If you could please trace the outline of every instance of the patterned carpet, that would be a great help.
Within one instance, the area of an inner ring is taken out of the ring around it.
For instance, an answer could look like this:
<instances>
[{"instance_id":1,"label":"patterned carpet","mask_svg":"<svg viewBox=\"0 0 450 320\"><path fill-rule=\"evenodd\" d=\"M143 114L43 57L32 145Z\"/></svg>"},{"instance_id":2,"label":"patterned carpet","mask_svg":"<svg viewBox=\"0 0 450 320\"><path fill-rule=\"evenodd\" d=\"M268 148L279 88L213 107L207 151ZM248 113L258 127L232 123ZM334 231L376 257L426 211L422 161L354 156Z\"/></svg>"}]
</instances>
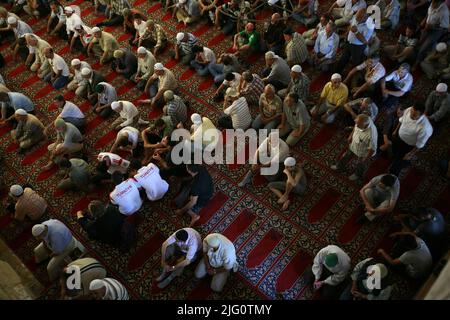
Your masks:
<instances>
[{"instance_id":1,"label":"patterned carpet","mask_svg":"<svg viewBox=\"0 0 450 320\"><path fill-rule=\"evenodd\" d=\"M212 293L208 280L196 280L193 276L193 267L188 267L183 276L163 290L157 289L154 280L160 271L160 245L174 230L188 225L188 217L178 219L172 209L173 191L161 201L152 203L146 202L137 219L139 236L137 248L126 255L110 247L89 241L76 221L76 211L86 208L91 199L107 200L108 190L88 195L77 193L64 193L55 189L58 179L56 168L43 172L41 168L46 162L46 144L39 144L24 156L16 154L17 145L11 144L8 127L0 127L0 144L2 159L1 200L6 198L7 188L14 183L29 183L50 202L49 217L58 218L69 226L73 233L86 247L90 254L105 265L110 276L124 283L133 299L315 299L314 293L304 285L303 273L309 267L316 252L328 244L338 244L351 256L353 264L375 253L377 248L389 249L392 244L388 236L393 230L391 216L373 224L359 225L355 220L361 213L358 191L364 182L350 182L345 175L334 173L329 167L346 148L346 133L336 127L314 123L304 138L292 151L295 157L306 161L305 168L308 180L307 194L294 199L288 211L281 212L264 179L255 176L254 185L244 189L236 187L249 167L243 166L220 165L208 167L217 188L212 201L203 209L197 229L204 236L211 232L221 232L234 242L241 267L238 273L232 276L221 294ZM411 169L402 177L400 202L396 210L405 212L420 205L433 206L448 214L449 210L450 188L437 172L436 161L448 151L448 127L434 135L429 145ZM11 50L6 42L0 48L8 63L1 71L10 89L24 92L36 103L38 115L46 125L57 115L52 99L59 93L41 81L21 63L12 62ZM31 235L31 222L17 223L2 211L0 217L0 235L46 288L42 294L42 299L55 299L59 288L48 283L44 266L35 266L32 253L37 242ZM170 59L167 51L157 59L179 76L183 98L190 101L190 109L216 120L221 106L211 99L215 89L211 77L200 78L191 70ZM77 103L88 117L86 136L90 159L94 160L96 154L110 147L117 133L110 128L111 120L105 121L93 114L89 104L76 98L64 89L65 97ZM204 21L187 28L218 55L231 49L231 39L211 28ZM165 13L159 2L136 0L134 5L162 24L171 40L184 27L172 19L170 13ZM119 76L107 66L101 66L89 57L88 60L95 69L101 71L117 89L121 99L135 101L144 97L129 81ZM23 16L38 35L45 38L68 62L79 55L70 53L66 43L46 34L46 22ZM410 282L396 274L394 299L406 299L412 296L420 284ZM61 1L81 6L83 19L90 27L103 20L104 16L96 16L90 1ZM422 79L419 74L415 74L415 87L410 99L423 98L435 84ZM330 76L307 70L312 79L311 92L316 97ZM385 171L390 162L381 156L371 163L366 180ZM129 35L124 35L121 27L109 28L105 31L114 32L123 46L128 46ZM254 56L251 70L259 72L263 65L263 56ZM153 120L162 112L142 110L142 114ZM266 19L270 13L265 12L258 15L259 20ZM394 39L395 35L387 33L380 36Z\"/></svg>"}]
</instances>

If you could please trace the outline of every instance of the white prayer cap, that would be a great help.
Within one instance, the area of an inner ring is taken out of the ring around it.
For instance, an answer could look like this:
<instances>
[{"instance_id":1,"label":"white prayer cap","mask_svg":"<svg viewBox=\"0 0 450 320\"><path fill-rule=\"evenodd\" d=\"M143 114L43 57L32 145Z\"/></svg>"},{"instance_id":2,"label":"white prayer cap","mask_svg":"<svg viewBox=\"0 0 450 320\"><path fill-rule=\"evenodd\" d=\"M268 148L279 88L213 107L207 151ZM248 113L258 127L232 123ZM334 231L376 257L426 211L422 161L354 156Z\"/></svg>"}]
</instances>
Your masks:
<instances>
[{"instance_id":1,"label":"white prayer cap","mask_svg":"<svg viewBox=\"0 0 450 320\"><path fill-rule=\"evenodd\" d=\"M15 115L26 116L27 114L27 112L23 109L18 109L15 111Z\"/></svg>"},{"instance_id":2,"label":"white prayer cap","mask_svg":"<svg viewBox=\"0 0 450 320\"><path fill-rule=\"evenodd\" d=\"M291 157L289 157L285 159L284 164L286 166L290 167L295 166L296 162L295 158Z\"/></svg>"},{"instance_id":3,"label":"white prayer cap","mask_svg":"<svg viewBox=\"0 0 450 320\"><path fill-rule=\"evenodd\" d=\"M436 51L439 52L443 52L447 50L447 44L443 42L439 43L436 46Z\"/></svg>"},{"instance_id":4,"label":"white prayer cap","mask_svg":"<svg viewBox=\"0 0 450 320\"><path fill-rule=\"evenodd\" d=\"M74 9L70 6L66 6L64 9L65 12L72 13L74 12Z\"/></svg>"},{"instance_id":5,"label":"white prayer cap","mask_svg":"<svg viewBox=\"0 0 450 320\"><path fill-rule=\"evenodd\" d=\"M269 0L267 1L270 6L272 6L278 2L280 0Z\"/></svg>"},{"instance_id":6,"label":"white prayer cap","mask_svg":"<svg viewBox=\"0 0 450 320\"><path fill-rule=\"evenodd\" d=\"M91 30L93 33L99 32L102 30L98 27L93 27Z\"/></svg>"},{"instance_id":7,"label":"white prayer cap","mask_svg":"<svg viewBox=\"0 0 450 320\"><path fill-rule=\"evenodd\" d=\"M166 100L172 100L174 98L174 94L172 90L166 90L163 95Z\"/></svg>"},{"instance_id":8,"label":"white prayer cap","mask_svg":"<svg viewBox=\"0 0 450 320\"><path fill-rule=\"evenodd\" d=\"M71 62L71 66L74 66L82 64L80 63L82 62L78 59L73 59Z\"/></svg>"},{"instance_id":9,"label":"white prayer cap","mask_svg":"<svg viewBox=\"0 0 450 320\"><path fill-rule=\"evenodd\" d=\"M181 42L184 38L185 34L181 32L179 33L177 33L176 38L177 42Z\"/></svg>"},{"instance_id":10,"label":"white prayer cap","mask_svg":"<svg viewBox=\"0 0 450 320\"><path fill-rule=\"evenodd\" d=\"M292 72L301 73L302 71L302 67L299 65L294 65L291 69Z\"/></svg>"},{"instance_id":11,"label":"white prayer cap","mask_svg":"<svg viewBox=\"0 0 450 320\"><path fill-rule=\"evenodd\" d=\"M164 65L161 63L157 63L154 65L154 69L160 71L164 70Z\"/></svg>"},{"instance_id":12,"label":"white prayer cap","mask_svg":"<svg viewBox=\"0 0 450 320\"><path fill-rule=\"evenodd\" d=\"M442 93L446 93L448 89L448 88L447 84L443 83L439 83L436 87L436 91Z\"/></svg>"},{"instance_id":13,"label":"white prayer cap","mask_svg":"<svg viewBox=\"0 0 450 320\"><path fill-rule=\"evenodd\" d=\"M179 3L182 4L186 3L186 0L179 0Z\"/></svg>"},{"instance_id":14,"label":"white prayer cap","mask_svg":"<svg viewBox=\"0 0 450 320\"><path fill-rule=\"evenodd\" d=\"M10 193L11 195L16 197L22 195L23 193L23 188L19 185L15 184L10 187Z\"/></svg>"},{"instance_id":15,"label":"white prayer cap","mask_svg":"<svg viewBox=\"0 0 450 320\"><path fill-rule=\"evenodd\" d=\"M17 21L18 20L14 17L10 16L9 18L8 16L7 23L10 24L15 24Z\"/></svg>"},{"instance_id":16,"label":"white prayer cap","mask_svg":"<svg viewBox=\"0 0 450 320\"><path fill-rule=\"evenodd\" d=\"M120 107L120 103L119 101L115 101L111 103L111 109L115 111Z\"/></svg>"},{"instance_id":17,"label":"white prayer cap","mask_svg":"<svg viewBox=\"0 0 450 320\"><path fill-rule=\"evenodd\" d=\"M335 80L339 79L337 80L342 80L342 78L340 74L339 73L335 73L331 76L331 80Z\"/></svg>"},{"instance_id":18,"label":"white prayer cap","mask_svg":"<svg viewBox=\"0 0 450 320\"><path fill-rule=\"evenodd\" d=\"M191 120L193 123L194 124L198 125L202 123L202 119L201 115L197 113L193 113L191 116Z\"/></svg>"},{"instance_id":19,"label":"white prayer cap","mask_svg":"<svg viewBox=\"0 0 450 320\"><path fill-rule=\"evenodd\" d=\"M35 237L37 237L41 235L45 230L45 225L41 224L37 224L32 227L32 235Z\"/></svg>"},{"instance_id":20,"label":"white prayer cap","mask_svg":"<svg viewBox=\"0 0 450 320\"><path fill-rule=\"evenodd\" d=\"M225 95L231 97L236 97L240 94L238 92L235 88L231 88L231 87L227 89Z\"/></svg>"},{"instance_id":21,"label":"white prayer cap","mask_svg":"<svg viewBox=\"0 0 450 320\"><path fill-rule=\"evenodd\" d=\"M91 291L98 290L104 287L105 287L104 281L99 279L95 279L90 282L89 289Z\"/></svg>"},{"instance_id":22,"label":"white prayer cap","mask_svg":"<svg viewBox=\"0 0 450 320\"><path fill-rule=\"evenodd\" d=\"M274 52L270 51L269 51L265 53L265 58L267 59L271 59L275 57L276 56Z\"/></svg>"},{"instance_id":23,"label":"white prayer cap","mask_svg":"<svg viewBox=\"0 0 450 320\"><path fill-rule=\"evenodd\" d=\"M90 75L91 73L91 69L90 69L86 67L81 70L81 74L84 76Z\"/></svg>"},{"instance_id":24,"label":"white prayer cap","mask_svg":"<svg viewBox=\"0 0 450 320\"><path fill-rule=\"evenodd\" d=\"M336 3L339 7L343 7L345 5L346 1L347 0L337 0Z\"/></svg>"},{"instance_id":25,"label":"white prayer cap","mask_svg":"<svg viewBox=\"0 0 450 320\"><path fill-rule=\"evenodd\" d=\"M147 51L148 50L144 47L142 46L138 48L137 51L138 54L145 54Z\"/></svg>"},{"instance_id":26,"label":"white prayer cap","mask_svg":"<svg viewBox=\"0 0 450 320\"><path fill-rule=\"evenodd\" d=\"M205 239L209 246L215 248L217 248L220 244L220 240L217 234L209 234Z\"/></svg>"}]
</instances>

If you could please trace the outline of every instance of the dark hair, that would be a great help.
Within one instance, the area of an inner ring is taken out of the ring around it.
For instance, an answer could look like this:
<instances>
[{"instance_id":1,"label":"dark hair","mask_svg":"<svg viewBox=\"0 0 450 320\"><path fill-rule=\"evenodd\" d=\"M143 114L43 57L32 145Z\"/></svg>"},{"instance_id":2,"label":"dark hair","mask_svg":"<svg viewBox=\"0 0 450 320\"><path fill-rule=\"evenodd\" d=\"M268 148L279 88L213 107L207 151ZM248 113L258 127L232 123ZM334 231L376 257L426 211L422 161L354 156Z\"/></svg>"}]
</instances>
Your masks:
<instances>
[{"instance_id":1,"label":"dark hair","mask_svg":"<svg viewBox=\"0 0 450 320\"><path fill-rule=\"evenodd\" d=\"M254 77L252 73L248 70L244 72L243 73L244 79L249 82L253 81Z\"/></svg>"},{"instance_id":2,"label":"dark hair","mask_svg":"<svg viewBox=\"0 0 450 320\"><path fill-rule=\"evenodd\" d=\"M10 101L10 97L9 97L8 93L4 92L0 92L0 101L4 101L5 102Z\"/></svg>"},{"instance_id":3,"label":"dark hair","mask_svg":"<svg viewBox=\"0 0 450 320\"><path fill-rule=\"evenodd\" d=\"M119 139L118 144L119 146L124 147L129 145L130 143L129 139L127 138L129 137L121 136Z\"/></svg>"},{"instance_id":4,"label":"dark hair","mask_svg":"<svg viewBox=\"0 0 450 320\"><path fill-rule=\"evenodd\" d=\"M225 80L230 81L234 80L235 78L235 77L234 73L230 72L225 75Z\"/></svg>"},{"instance_id":5,"label":"dark hair","mask_svg":"<svg viewBox=\"0 0 450 320\"><path fill-rule=\"evenodd\" d=\"M288 35L292 35L294 32L292 28L289 27L283 30L283 34Z\"/></svg>"},{"instance_id":6,"label":"dark hair","mask_svg":"<svg viewBox=\"0 0 450 320\"><path fill-rule=\"evenodd\" d=\"M161 118L159 118L155 121L154 126L157 127L165 126L165 123L163 119Z\"/></svg>"},{"instance_id":7,"label":"dark hair","mask_svg":"<svg viewBox=\"0 0 450 320\"><path fill-rule=\"evenodd\" d=\"M60 160L58 164L59 164L60 167L65 168L70 168L71 166L71 162L66 158L64 158Z\"/></svg>"},{"instance_id":8,"label":"dark hair","mask_svg":"<svg viewBox=\"0 0 450 320\"><path fill-rule=\"evenodd\" d=\"M184 241L183 242L187 240L188 238L188 232L186 230L182 229L180 230L178 230L175 234L176 239L180 241Z\"/></svg>"},{"instance_id":9,"label":"dark hair","mask_svg":"<svg viewBox=\"0 0 450 320\"><path fill-rule=\"evenodd\" d=\"M65 102L65 98L61 95L57 95L54 99L55 101L64 102Z\"/></svg>"},{"instance_id":10,"label":"dark hair","mask_svg":"<svg viewBox=\"0 0 450 320\"><path fill-rule=\"evenodd\" d=\"M203 47L199 45L195 45L192 49L193 54L194 53L198 53L203 51Z\"/></svg>"},{"instance_id":11,"label":"dark hair","mask_svg":"<svg viewBox=\"0 0 450 320\"><path fill-rule=\"evenodd\" d=\"M402 236L402 243L406 249L406 251L408 251L416 249L418 245L417 246L417 242L415 236L411 234L407 234Z\"/></svg>"},{"instance_id":12,"label":"dark hair","mask_svg":"<svg viewBox=\"0 0 450 320\"><path fill-rule=\"evenodd\" d=\"M186 166L188 170L194 173L198 173L200 171L201 165L193 164L187 164Z\"/></svg>"},{"instance_id":13,"label":"dark hair","mask_svg":"<svg viewBox=\"0 0 450 320\"><path fill-rule=\"evenodd\" d=\"M299 100L299 95L296 93L291 93L287 95L289 96L288 97L294 100L294 101L296 104Z\"/></svg>"},{"instance_id":14,"label":"dark hair","mask_svg":"<svg viewBox=\"0 0 450 320\"><path fill-rule=\"evenodd\" d=\"M230 65L233 61L231 57L227 55L225 55L222 59L223 64L226 65Z\"/></svg>"},{"instance_id":15,"label":"dark hair","mask_svg":"<svg viewBox=\"0 0 450 320\"><path fill-rule=\"evenodd\" d=\"M118 185L123 182L124 178L123 174L121 172L117 171L115 171L111 176L111 178L114 184L117 185Z\"/></svg>"},{"instance_id":16,"label":"dark hair","mask_svg":"<svg viewBox=\"0 0 450 320\"><path fill-rule=\"evenodd\" d=\"M140 161L136 159L132 159L130 163L130 168L135 170L139 170L142 166Z\"/></svg>"},{"instance_id":17,"label":"dark hair","mask_svg":"<svg viewBox=\"0 0 450 320\"><path fill-rule=\"evenodd\" d=\"M141 14L137 13L135 13L134 15L133 13L133 18L136 19L141 19L142 21L142 17Z\"/></svg>"},{"instance_id":18,"label":"dark hair","mask_svg":"<svg viewBox=\"0 0 450 320\"><path fill-rule=\"evenodd\" d=\"M396 181L397 178L393 175L391 174L387 174L383 176L382 176L380 181L386 186L389 187L393 186Z\"/></svg>"},{"instance_id":19,"label":"dark hair","mask_svg":"<svg viewBox=\"0 0 450 320\"><path fill-rule=\"evenodd\" d=\"M424 106L423 102L417 101L413 104L413 108L417 111L419 111L422 115L425 111L425 104Z\"/></svg>"}]
</instances>

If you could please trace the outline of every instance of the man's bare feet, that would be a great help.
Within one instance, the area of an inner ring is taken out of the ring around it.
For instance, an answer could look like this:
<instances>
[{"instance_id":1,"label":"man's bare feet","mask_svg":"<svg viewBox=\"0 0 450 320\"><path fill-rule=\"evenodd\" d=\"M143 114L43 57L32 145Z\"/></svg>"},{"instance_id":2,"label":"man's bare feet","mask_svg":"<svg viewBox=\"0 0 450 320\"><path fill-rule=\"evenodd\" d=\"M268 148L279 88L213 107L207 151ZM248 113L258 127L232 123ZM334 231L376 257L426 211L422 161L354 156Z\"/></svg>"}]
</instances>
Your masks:
<instances>
[{"instance_id":1,"label":"man's bare feet","mask_svg":"<svg viewBox=\"0 0 450 320\"><path fill-rule=\"evenodd\" d=\"M285 201L282 207L282 210L287 210L288 206L289 208L290 200L289 199Z\"/></svg>"},{"instance_id":2,"label":"man's bare feet","mask_svg":"<svg viewBox=\"0 0 450 320\"><path fill-rule=\"evenodd\" d=\"M288 197L282 196L277 202L278 204L282 204L286 202L287 198Z\"/></svg>"},{"instance_id":3,"label":"man's bare feet","mask_svg":"<svg viewBox=\"0 0 450 320\"><path fill-rule=\"evenodd\" d=\"M198 215L191 215L191 221L189 227L192 227L200 218L200 216Z\"/></svg>"},{"instance_id":4,"label":"man's bare feet","mask_svg":"<svg viewBox=\"0 0 450 320\"><path fill-rule=\"evenodd\" d=\"M49 162L47 165L42 168L44 172L45 171L50 170L52 168L53 164L53 162Z\"/></svg>"}]
</instances>

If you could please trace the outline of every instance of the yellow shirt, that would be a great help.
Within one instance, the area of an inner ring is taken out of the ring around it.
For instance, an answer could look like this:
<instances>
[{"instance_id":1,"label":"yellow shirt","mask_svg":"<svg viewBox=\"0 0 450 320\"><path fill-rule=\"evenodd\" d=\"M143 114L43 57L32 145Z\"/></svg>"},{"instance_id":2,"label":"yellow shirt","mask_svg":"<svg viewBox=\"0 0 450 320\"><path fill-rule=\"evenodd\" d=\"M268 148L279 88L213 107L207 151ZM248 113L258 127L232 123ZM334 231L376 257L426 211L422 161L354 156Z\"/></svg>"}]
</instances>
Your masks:
<instances>
[{"instance_id":1,"label":"yellow shirt","mask_svg":"<svg viewBox=\"0 0 450 320\"><path fill-rule=\"evenodd\" d=\"M347 102L348 96L348 90L347 86L343 83L340 84L340 85L337 89L333 89L332 84L332 82L328 82L324 87L321 94L321 98L325 98L327 102L335 106L342 106Z\"/></svg>"}]
</instances>

